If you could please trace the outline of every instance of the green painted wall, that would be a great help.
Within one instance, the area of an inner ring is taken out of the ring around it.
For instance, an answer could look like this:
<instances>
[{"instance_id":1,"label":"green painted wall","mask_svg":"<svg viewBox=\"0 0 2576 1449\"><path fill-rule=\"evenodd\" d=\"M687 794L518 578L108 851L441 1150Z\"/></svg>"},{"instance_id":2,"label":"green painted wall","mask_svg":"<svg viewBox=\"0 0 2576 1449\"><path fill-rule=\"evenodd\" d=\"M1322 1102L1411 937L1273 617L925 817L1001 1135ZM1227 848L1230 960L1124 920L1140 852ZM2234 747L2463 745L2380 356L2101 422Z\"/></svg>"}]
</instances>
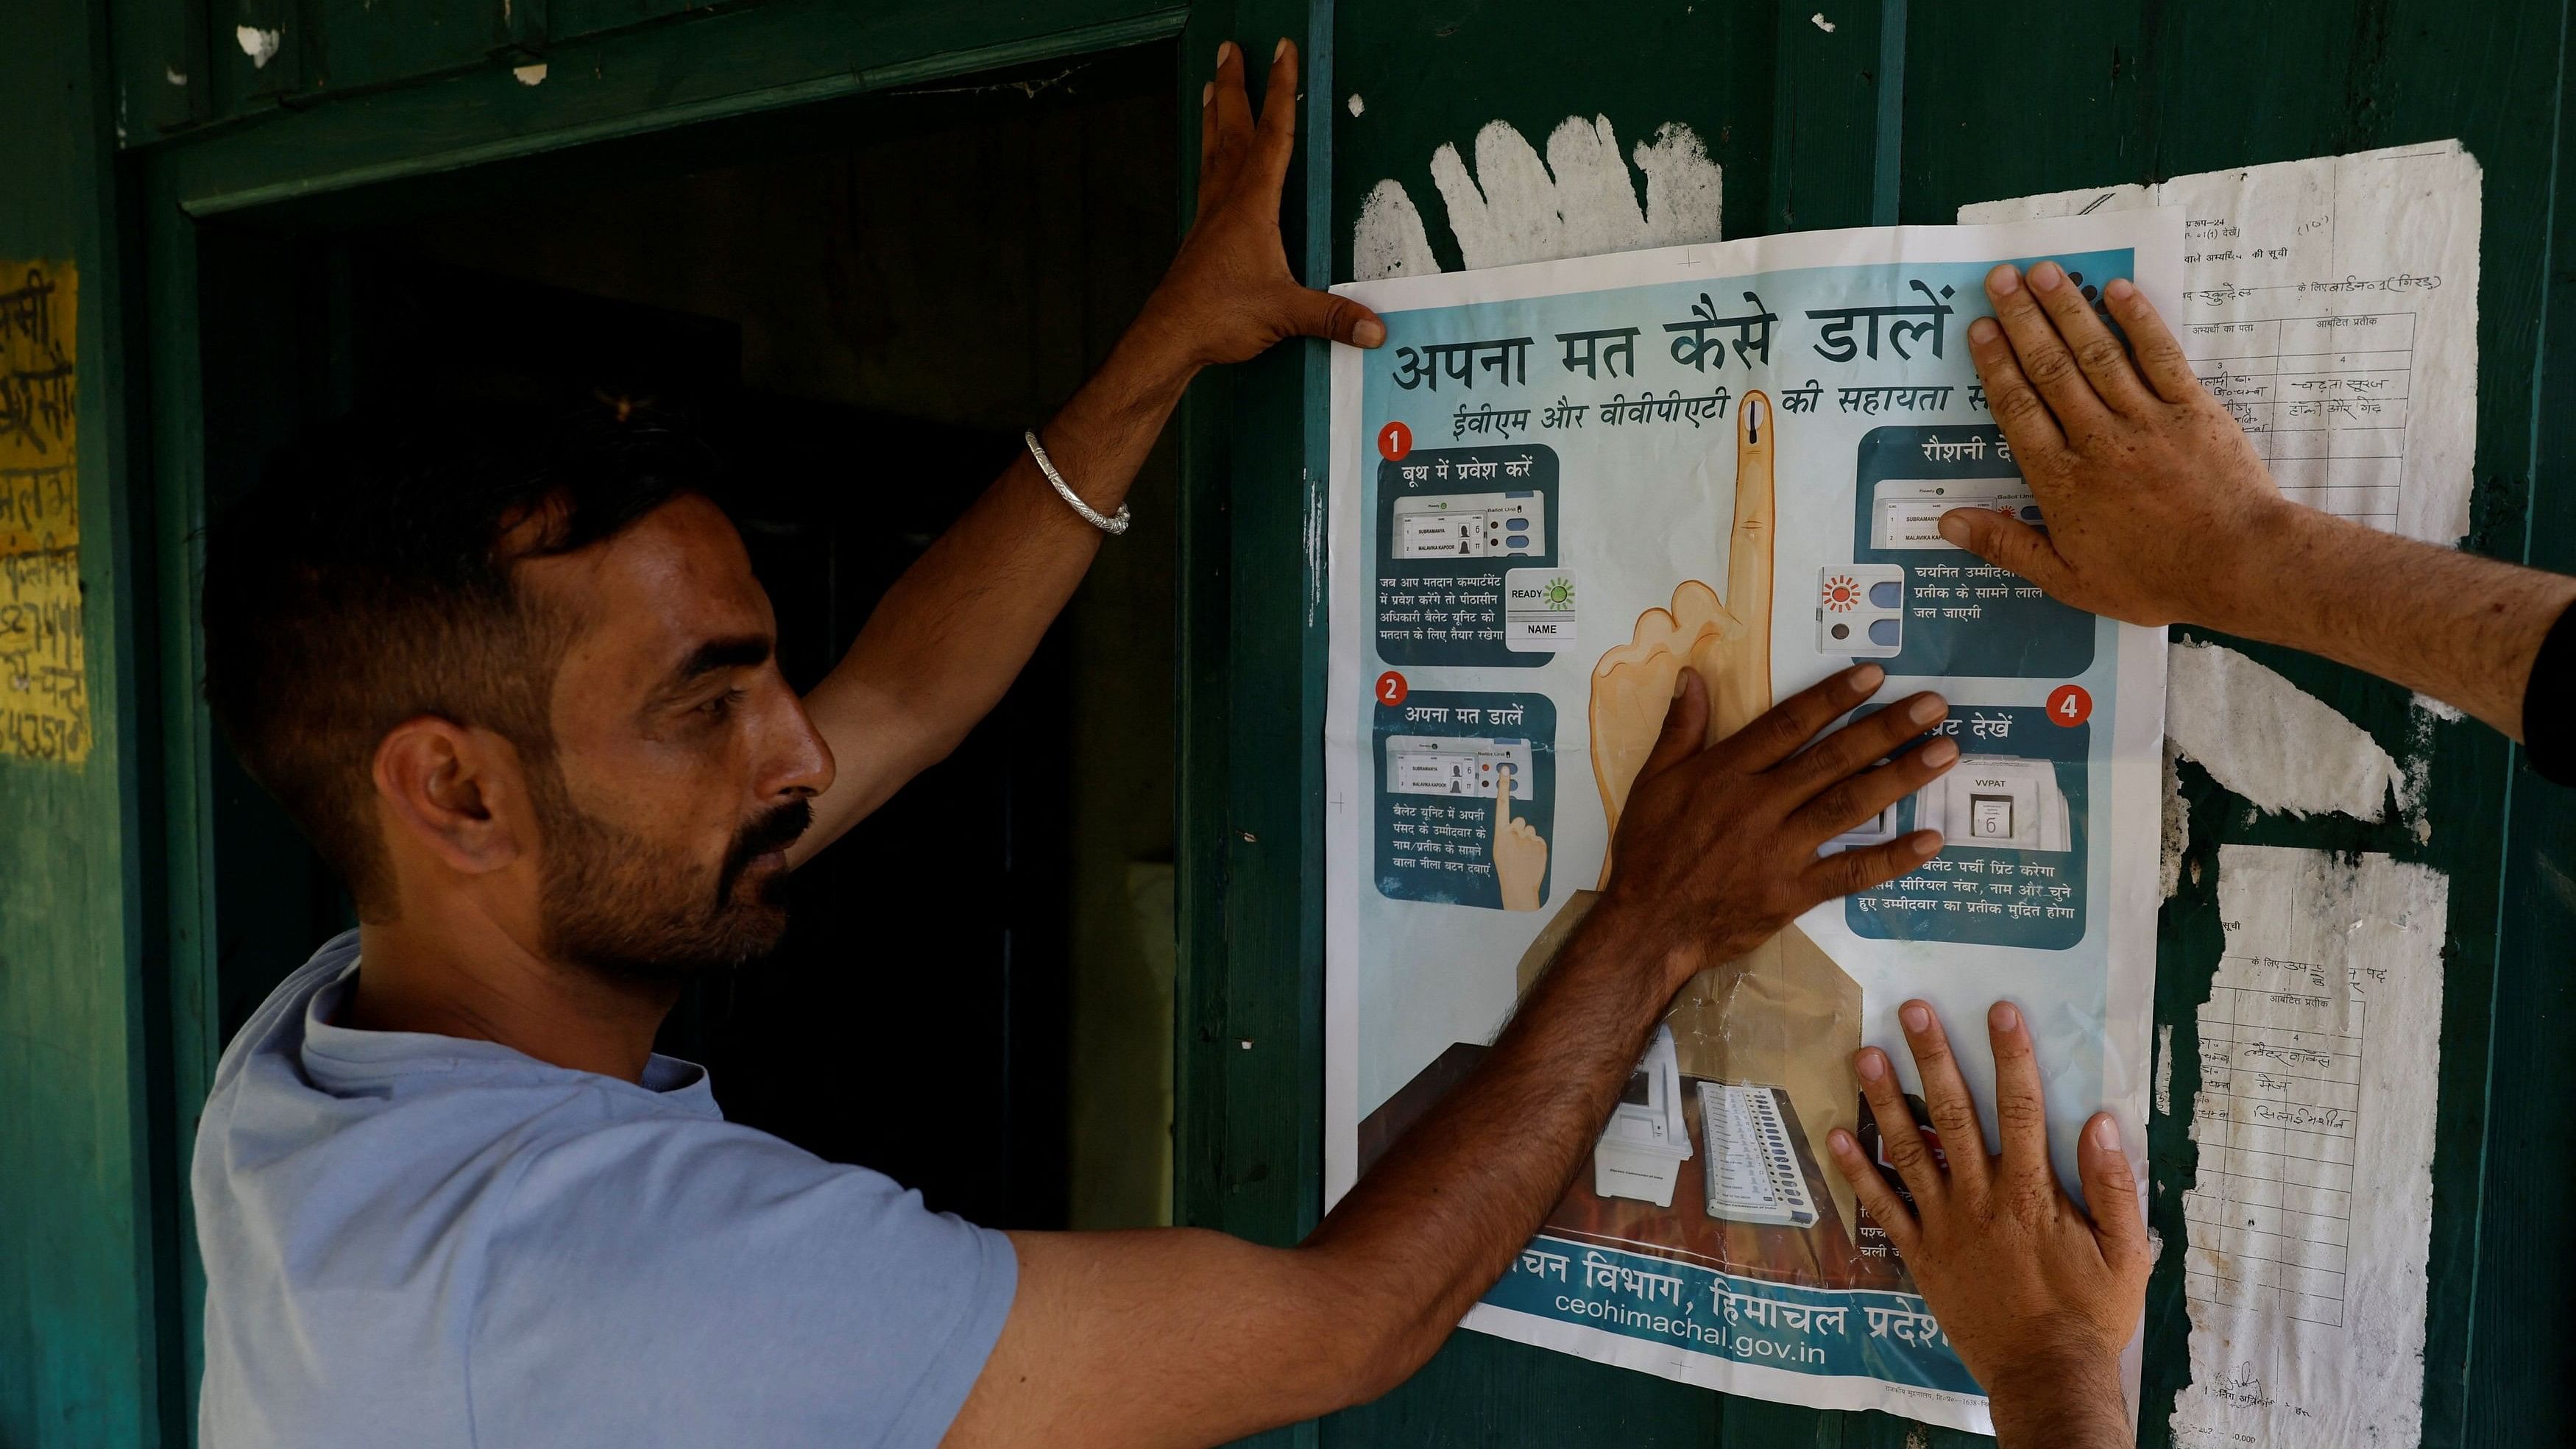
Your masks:
<instances>
[{"instance_id":1,"label":"green painted wall","mask_svg":"<svg viewBox=\"0 0 2576 1449\"><path fill-rule=\"evenodd\" d=\"M1174 103L1189 155L1197 87L1218 40L1298 36L1310 61L1284 224L1291 257L1311 280L1347 276L1358 201L1383 177L1408 186L1444 264L1458 264L1427 161L1499 118L1538 143L1566 115L1608 116L1625 146L1682 121L1725 168L1727 234L1947 218L1965 200L2459 135L2487 167L2475 549L2576 568L2575 394L2549 344L2576 325L2576 189L2566 168L2565 0L2102 0L2098 3L1719 0L1219 0L1187 7L1134 0L680 3L676 0L115 0L23 0L0 15L0 127L19 169L0 188L0 256L71 257L82 269L85 623L97 746L78 772L0 759L0 1445L136 1443L183 1424L195 1297L174 1188L213 1054L208 739L193 701L192 528L202 503L205 418L195 218L275 203L364 208L372 183L449 172L469 191L484 161L537 155L578 171L620 137L700 145L690 124L1182 32ZM1175 1217L1284 1242L1320 1209L1320 616L1309 612L1304 536L1322 501L1323 351L1308 344L1204 382L1180 424ZM2195 861L2230 840L2386 851L2445 869L2453 881L2425 1442L2438 1445L2547 1442L2576 1405L2555 1304L2576 1273L2561 1201L2576 1133L2548 1095L2570 1011L2576 810L2473 725L2433 727L2433 832L2260 817L2188 766ZM1907 1442L1898 1420L1783 1411L1466 1335L1415 1382L1377 1405L1277 1437L1298 1443L1863 1445ZM2191 1020L2219 946L2207 873L2165 910L2156 1015L2176 1027L2177 1099L2192 1086ZM2400 691L2276 651L2251 650L2407 756L2424 748ZM2148 1443L2184 1364L2179 1277L2169 1265L2150 1298ZM2158 1227L2175 1244L2192 1151L2176 1118L2154 1124ZM239 45L242 25L280 32L266 66Z\"/></svg>"},{"instance_id":2,"label":"green painted wall","mask_svg":"<svg viewBox=\"0 0 2576 1449\"><path fill-rule=\"evenodd\" d=\"M76 0L25 0L0 25L0 138L7 138L7 178L0 181L0 258L71 264L80 279L76 346L82 619L93 744L78 766L0 756L0 1441L17 1449L156 1443L160 1228L151 1209L138 839L147 807L133 739L135 576L127 544L128 450L124 447L118 256L103 13Z\"/></svg>"}]
</instances>

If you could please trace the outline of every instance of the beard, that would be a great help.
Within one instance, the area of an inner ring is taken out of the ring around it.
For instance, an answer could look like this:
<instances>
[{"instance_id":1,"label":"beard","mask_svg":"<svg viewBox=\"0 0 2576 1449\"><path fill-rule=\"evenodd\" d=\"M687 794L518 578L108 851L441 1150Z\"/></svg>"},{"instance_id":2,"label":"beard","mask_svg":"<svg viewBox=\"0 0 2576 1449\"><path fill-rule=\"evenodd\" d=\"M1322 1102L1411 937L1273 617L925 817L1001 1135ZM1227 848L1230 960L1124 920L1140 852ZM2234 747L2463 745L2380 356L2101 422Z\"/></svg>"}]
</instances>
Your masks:
<instances>
[{"instance_id":1,"label":"beard","mask_svg":"<svg viewBox=\"0 0 2576 1449\"><path fill-rule=\"evenodd\" d=\"M741 965L774 950L786 930L786 869L774 868L746 885L745 876L759 856L786 848L811 826L812 808L803 799L764 812L745 822L712 872L680 846L655 841L582 810L572 802L557 771L539 771L556 777L531 791L544 835L540 906L546 955L603 974L641 982L671 985Z\"/></svg>"}]
</instances>

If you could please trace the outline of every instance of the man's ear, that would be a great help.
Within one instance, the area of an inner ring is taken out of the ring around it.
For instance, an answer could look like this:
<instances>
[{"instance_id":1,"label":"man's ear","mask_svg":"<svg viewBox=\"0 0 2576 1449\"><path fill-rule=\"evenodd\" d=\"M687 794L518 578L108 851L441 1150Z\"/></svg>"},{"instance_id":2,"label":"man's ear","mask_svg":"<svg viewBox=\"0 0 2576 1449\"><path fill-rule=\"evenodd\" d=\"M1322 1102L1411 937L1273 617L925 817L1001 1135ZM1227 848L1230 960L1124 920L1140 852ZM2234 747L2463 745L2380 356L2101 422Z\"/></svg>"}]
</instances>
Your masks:
<instances>
[{"instance_id":1,"label":"man's ear","mask_svg":"<svg viewBox=\"0 0 2576 1449\"><path fill-rule=\"evenodd\" d=\"M467 727L425 714L403 722L386 733L373 759L373 781L387 830L401 834L454 871L478 875L508 867L535 844L521 764L516 750L492 731Z\"/></svg>"}]
</instances>

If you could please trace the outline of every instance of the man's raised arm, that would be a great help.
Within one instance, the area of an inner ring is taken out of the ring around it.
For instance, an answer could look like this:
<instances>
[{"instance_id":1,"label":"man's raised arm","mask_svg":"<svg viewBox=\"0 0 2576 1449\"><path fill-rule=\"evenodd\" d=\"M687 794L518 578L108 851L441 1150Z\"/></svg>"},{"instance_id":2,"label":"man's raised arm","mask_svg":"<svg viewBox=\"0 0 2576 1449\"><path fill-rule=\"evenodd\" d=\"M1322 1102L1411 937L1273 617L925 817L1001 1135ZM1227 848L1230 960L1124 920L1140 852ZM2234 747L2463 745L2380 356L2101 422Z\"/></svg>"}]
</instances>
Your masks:
<instances>
[{"instance_id":1,"label":"man's raised arm","mask_svg":"<svg viewBox=\"0 0 2576 1449\"><path fill-rule=\"evenodd\" d=\"M1389 1151L1299 1248L1267 1249L1201 1230L1016 1235L1020 1290L1000 1339L947 1439L948 1445L1181 1446L1216 1443L1381 1395L1423 1364L1566 1191L1674 992L1705 965L1735 959L1812 905L1911 871L1939 847L1933 831L1819 860L1817 847L1943 773L1959 752L1946 738L1904 748L1946 712L1937 695L1914 695L1802 750L1831 721L1863 702L1885 676L1861 665L1804 692L1706 749L1706 686L1689 670L1617 828L1616 868L1599 902L1474 1072Z\"/></svg>"},{"instance_id":2,"label":"man's raised arm","mask_svg":"<svg viewBox=\"0 0 2576 1449\"><path fill-rule=\"evenodd\" d=\"M952 750L1007 690L1084 575L1101 543L1102 533L1063 501L1026 450L887 592L841 663L807 696L807 709L837 758L833 787L814 802L815 824L789 853L799 864ZM1311 336L1371 347L1384 341L1383 323L1358 303L1302 287L1287 267L1278 227L1279 197L1294 143L1297 55L1284 39L1275 53L1261 117L1250 115L1241 49L1226 43L1203 99L1201 176L1193 225L1166 275L1104 363L1039 434L1065 482L1097 513L1112 517L1191 378L1206 365L1246 360L1286 337Z\"/></svg>"},{"instance_id":3,"label":"man's raised arm","mask_svg":"<svg viewBox=\"0 0 2576 1449\"><path fill-rule=\"evenodd\" d=\"M2385 533L2285 500L2234 420L2197 380L2173 334L2134 284L2112 280L2102 298L2129 341L2125 348L2055 263L1994 269L1986 283L1997 317L1970 325L1974 362L2047 522L2046 532L1993 512L1955 509L1942 520L1943 535L2079 608L2140 624L2193 623L2322 655L2443 700L2528 743L2542 772L2565 779L2576 767L2576 742L2558 710L2527 720L2525 700L2554 699L2570 685L2556 664L2534 673L2543 644L2576 597L2575 580ZM2561 644L2576 664L2576 629Z\"/></svg>"}]
</instances>

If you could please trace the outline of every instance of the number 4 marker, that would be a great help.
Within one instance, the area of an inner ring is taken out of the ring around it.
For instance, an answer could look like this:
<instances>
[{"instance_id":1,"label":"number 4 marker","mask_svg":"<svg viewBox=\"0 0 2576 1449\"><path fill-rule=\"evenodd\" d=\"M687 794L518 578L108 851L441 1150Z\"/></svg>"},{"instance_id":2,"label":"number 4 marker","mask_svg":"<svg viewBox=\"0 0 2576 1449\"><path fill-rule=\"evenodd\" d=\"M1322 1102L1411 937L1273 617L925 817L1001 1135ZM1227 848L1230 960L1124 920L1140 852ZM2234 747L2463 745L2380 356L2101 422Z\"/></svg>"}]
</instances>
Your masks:
<instances>
[{"instance_id":1,"label":"number 4 marker","mask_svg":"<svg viewBox=\"0 0 2576 1449\"><path fill-rule=\"evenodd\" d=\"M2066 684L2058 687L2048 697L2046 707L2050 720L2061 727L2072 727L2086 723L2094 706L2088 691L2078 685Z\"/></svg>"}]
</instances>

